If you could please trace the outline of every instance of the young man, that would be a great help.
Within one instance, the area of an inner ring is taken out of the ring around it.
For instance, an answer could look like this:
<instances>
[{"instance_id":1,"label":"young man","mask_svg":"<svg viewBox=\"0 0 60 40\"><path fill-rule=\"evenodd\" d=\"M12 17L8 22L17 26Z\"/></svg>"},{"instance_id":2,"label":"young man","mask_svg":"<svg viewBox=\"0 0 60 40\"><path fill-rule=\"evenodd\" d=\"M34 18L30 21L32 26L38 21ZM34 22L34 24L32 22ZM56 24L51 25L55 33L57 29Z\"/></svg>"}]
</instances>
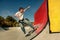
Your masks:
<instances>
[{"instance_id":1,"label":"young man","mask_svg":"<svg viewBox=\"0 0 60 40\"><path fill-rule=\"evenodd\" d=\"M25 8L20 7L19 10L15 15L19 20L19 21L22 25L21 24L21 28L24 33L25 35L26 33L25 29L23 25L25 23L28 25L34 30L34 28L30 21L26 20L24 17L24 12L30 8L30 6L28 6L28 7L24 9Z\"/></svg>"}]
</instances>

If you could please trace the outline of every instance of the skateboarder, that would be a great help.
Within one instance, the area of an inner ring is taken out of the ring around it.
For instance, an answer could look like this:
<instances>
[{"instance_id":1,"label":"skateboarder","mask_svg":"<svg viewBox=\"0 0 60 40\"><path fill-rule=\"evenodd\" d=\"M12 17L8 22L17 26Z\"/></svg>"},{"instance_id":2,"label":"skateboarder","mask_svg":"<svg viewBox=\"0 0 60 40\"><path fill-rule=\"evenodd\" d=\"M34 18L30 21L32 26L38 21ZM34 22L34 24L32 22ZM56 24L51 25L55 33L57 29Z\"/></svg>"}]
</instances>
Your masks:
<instances>
[{"instance_id":1,"label":"skateboarder","mask_svg":"<svg viewBox=\"0 0 60 40\"><path fill-rule=\"evenodd\" d=\"M21 24L21 28L24 33L25 35L26 33L25 29L23 25L24 23L28 25L34 30L34 28L30 21L24 18L24 12L31 7L29 5L28 7L24 9L25 8L20 7L19 10L15 15L19 20L19 21L22 25Z\"/></svg>"}]
</instances>

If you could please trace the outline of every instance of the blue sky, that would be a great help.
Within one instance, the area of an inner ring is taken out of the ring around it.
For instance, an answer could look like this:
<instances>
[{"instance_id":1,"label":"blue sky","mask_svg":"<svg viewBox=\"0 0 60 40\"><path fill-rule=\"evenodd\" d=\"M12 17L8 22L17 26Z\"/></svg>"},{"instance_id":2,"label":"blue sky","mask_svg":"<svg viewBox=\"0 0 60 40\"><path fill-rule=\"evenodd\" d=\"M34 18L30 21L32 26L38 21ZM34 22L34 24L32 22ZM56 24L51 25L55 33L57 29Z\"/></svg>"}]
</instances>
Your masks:
<instances>
[{"instance_id":1,"label":"blue sky","mask_svg":"<svg viewBox=\"0 0 60 40\"><path fill-rule=\"evenodd\" d=\"M43 1L44 0L0 0L0 16L6 17L9 16L7 15L12 16L16 19L19 20L15 17L14 16L14 15L18 10L20 7L26 8L29 4L31 7L31 8L24 13L24 18L28 18L30 21L34 21L34 14L41 5Z\"/></svg>"}]
</instances>

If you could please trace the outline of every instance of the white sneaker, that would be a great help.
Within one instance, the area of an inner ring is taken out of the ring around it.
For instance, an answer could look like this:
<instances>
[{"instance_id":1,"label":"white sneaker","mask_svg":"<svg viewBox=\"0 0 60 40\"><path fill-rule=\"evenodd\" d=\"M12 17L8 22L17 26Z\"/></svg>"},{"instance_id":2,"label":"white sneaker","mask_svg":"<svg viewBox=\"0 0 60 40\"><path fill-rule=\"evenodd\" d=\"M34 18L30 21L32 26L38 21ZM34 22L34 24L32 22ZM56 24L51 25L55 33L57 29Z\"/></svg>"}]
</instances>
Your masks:
<instances>
[{"instance_id":1,"label":"white sneaker","mask_svg":"<svg viewBox=\"0 0 60 40\"><path fill-rule=\"evenodd\" d=\"M26 33L25 36L26 37L32 35L30 33Z\"/></svg>"}]
</instances>

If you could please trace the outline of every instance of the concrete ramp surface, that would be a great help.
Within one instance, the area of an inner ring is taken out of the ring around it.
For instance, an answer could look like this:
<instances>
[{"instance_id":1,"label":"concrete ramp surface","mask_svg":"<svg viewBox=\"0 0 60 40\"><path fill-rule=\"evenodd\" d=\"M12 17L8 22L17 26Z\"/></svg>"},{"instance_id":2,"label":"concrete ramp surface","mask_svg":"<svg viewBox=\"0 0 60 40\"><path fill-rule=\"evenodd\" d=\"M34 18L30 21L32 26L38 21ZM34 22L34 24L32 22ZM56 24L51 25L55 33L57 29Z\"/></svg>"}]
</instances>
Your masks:
<instances>
[{"instance_id":1,"label":"concrete ramp surface","mask_svg":"<svg viewBox=\"0 0 60 40\"><path fill-rule=\"evenodd\" d=\"M10 28L10 30L6 31L0 31L0 40L29 40L29 39L25 37L23 33L19 28L20 27L12 27L14 28ZM41 32L38 36L33 39L34 40L60 40L60 33L52 34L49 33L49 25L47 25L45 29L43 29L45 30Z\"/></svg>"}]
</instances>

